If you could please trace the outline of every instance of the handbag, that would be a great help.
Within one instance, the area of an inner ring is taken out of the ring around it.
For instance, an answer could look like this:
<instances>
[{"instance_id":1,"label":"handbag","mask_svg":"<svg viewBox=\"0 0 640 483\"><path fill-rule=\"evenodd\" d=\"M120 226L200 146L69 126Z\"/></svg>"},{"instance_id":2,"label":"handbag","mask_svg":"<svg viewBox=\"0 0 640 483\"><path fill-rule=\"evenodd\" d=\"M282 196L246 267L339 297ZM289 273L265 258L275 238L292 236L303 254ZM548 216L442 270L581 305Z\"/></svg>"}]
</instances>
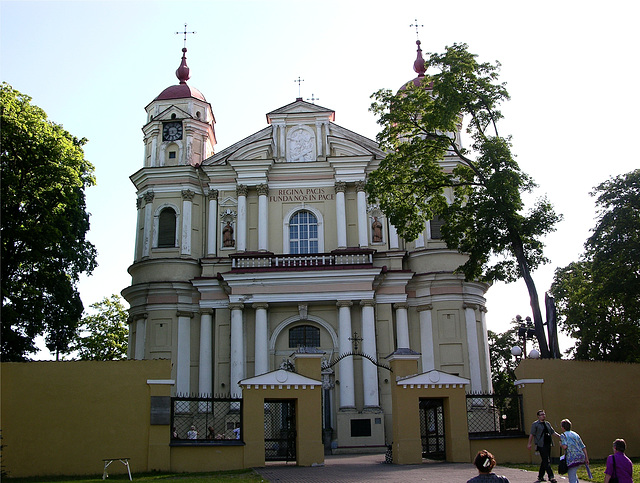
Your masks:
<instances>
[{"instance_id":1,"label":"handbag","mask_svg":"<svg viewBox=\"0 0 640 483\"><path fill-rule=\"evenodd\" d=\"M560 459L558 469L558 473L561 474L567 474L568 472L568 467L566 459L566 453L560 457Z\"/></svg>"},{"instance_id":2,"label":"handbag","mask_svg":"<svg viewBox=\"0 0 640 483\"><path fill-rule=\"evenodd\" d=\"M615 454L612 455L613 469L613 474L609 481L611 483L619 483L619 481L617 475L615 460Z\"/></svg>"}]
</instances>

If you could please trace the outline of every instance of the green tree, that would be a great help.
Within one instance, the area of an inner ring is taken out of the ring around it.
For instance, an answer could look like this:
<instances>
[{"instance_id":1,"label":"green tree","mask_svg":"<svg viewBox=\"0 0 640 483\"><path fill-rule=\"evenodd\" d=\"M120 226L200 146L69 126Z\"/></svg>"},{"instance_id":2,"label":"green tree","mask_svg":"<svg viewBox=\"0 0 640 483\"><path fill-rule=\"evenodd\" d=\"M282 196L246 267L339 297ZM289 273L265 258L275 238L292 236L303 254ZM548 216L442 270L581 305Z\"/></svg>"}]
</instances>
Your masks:
<instances>
[{"instance_id":1,"label":"green tree","mask_svg":"<svg viewBox=\"0 0 640 483\"><path fill-rule=\"evenodd\" d=\"M1 130L0 135L0 156L2 175L1 231L2 311L1 347L3 360L8 361L26 360L28 354L35 351L34 337L44 334L49 348L59 354L66 351L82 314L83 307L76 287L80 273L90 274L96 265L96 249L85 237L89 227L89 215L86 211L84 190L95 183L93 166L85 159L82 147L87 141L71 135L60 126L48 120L45 112L31 103L31 98L3 83L0 89Z\"/></svg>"},{"instance_id":2,"label":"green tree","mask_svg":"<svg viewBox=\"0 0 640 483\"><path fill-rule=\"evenodd\" d=\"M498 333L488 330L488 338L490 350L490 358L492 378L492 382L494 393L502 395L512 394L516 394L516 389L513 383L516 380L514 371L517 366L517 360L511 353L512 347L518 345L516 328L512 328L502 333Z\"/></svg>"},{"instance_id":3,"label":"green tree","mask_svg":"<svg viewBox=\"0 0 640 483\"><path fill-rule=\"evenodd\" d=\"M498 121L503 117L499 109L501 103L509 98L505 85L497 82L500 64L478 63L475 55L468 52L466 44L454 44L442 54L431 54L424 67L438 72L425 76L420 84L409 83L398 93L383 89L373 94L374 102L371 109L379 118L378 122L383 128L376 138L387 154L369 178L367 188L370 199L377 200L400 234L407 240L415 239L424 229L426 221L438 216L445 221L441 234L448 247L468 255L467 262L458 269L470 280L479 279L511 282L523 277L528 289L535 327L542 357L559 356L556 350L550 351L544 331L538 295L530 272L547 260L544 256L542 238L553 230L560 217L546 198L540 198L527 212L521 195L532 191L536 186L531 177L521 171L511 151L511 139L498 133ZM461 147L459 135L464 118L468 121L466 130L473 142L470 150Z\"/></svg>"},{"instance_id":4,"label":"green tree","mask_svg":"<svg viewBox=\"0 0 640 483\"><path fill-rule=\"evenodd\" d=\"M114 360L125 359L127 355L128 339L128 315L121 298L115 294L110 297L104 297L102 301L94 303L90 307L94 310L94 314L83 316L74 347L78 352L78 359L83 360Z\"/></svg>"},{"instance_id":5,"label":"green tree","mask_svg":"<svg viewBox=\"0 0 640 483\"><path fill-rule=\"evenodd\" d=\"M590 195L597 196L598 217L592 236L585 242L585 251L580 260L556 270L551 290L557 301L561 329L578 341L569 351L576 359L639 362L638 343L640 339L640 168L626 174L611 178L597 186Z\"/></svg>"}]
</instances>

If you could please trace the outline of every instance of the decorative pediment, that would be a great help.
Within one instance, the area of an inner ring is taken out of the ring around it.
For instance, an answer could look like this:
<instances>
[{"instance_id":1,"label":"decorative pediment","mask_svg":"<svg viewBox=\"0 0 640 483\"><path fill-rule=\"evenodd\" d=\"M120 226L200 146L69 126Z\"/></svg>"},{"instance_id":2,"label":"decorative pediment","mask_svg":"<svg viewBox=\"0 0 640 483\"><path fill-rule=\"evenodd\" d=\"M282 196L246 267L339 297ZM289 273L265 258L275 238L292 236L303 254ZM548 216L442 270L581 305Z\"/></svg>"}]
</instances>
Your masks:
<instances>
[{"instance_id":1,"label":"decorative pediment","mask_svg":"<svg viewBox=\"0 0 640 483\"><path fill-rule=\"evenodd\" d=\"M266 115L268 123L285 122L288 117L298 118L301 116L309 117L319 121L333 121L335 118L335 111L334 111L299 99L292 103L270 112Z\"/></svg>"},{"instance_id":2,"label":"decorative pediment","mask_svg":"<svg viewBox=\"0 0 640 483\"><path fill-rule=\"evenodd\" d=\"M189 119L193 117L190 114L176 106L172 105L154 117L153 121L166 121L174 119ZM175 117L172 116L175 114Z\"/></svg>"},{"instance_id":3,"label":"decorative pediment","mask_svg":"<svg viewBox=\"0 0 640 483\"><path fill-rule=\"evenodd\" d=\"M272 127L269 126L261 130L224 149L203 162L204 165L222 164L226 164L229 159L240 160L268 159L272 157L273 147Z\"/></svg>"},{"instance_id":4,"label":"decorative pediment","mask_svg":"<svg viewBox=\"0 0 640 483\"><path fill-rule=\"evenodd\" d=\"M322 382L299 374L281 369L257 376L239 381L239 385L246 389L250 389L251 387L258 388L296 389L304 389L308 388L312 389L318 386L322 386Z\"/></svg>"},{"instance_id":5,"label":"decorative pediment","mask_svg":"<svg viewBox=\"0 0 640 483\"><path fill-rule=\"evenodd\" d=\"M464 378L436 370L432 370L425 373L403 377L398 377L396 380L396 384L400 386L407 387L426 388L430 387L434 388L451 387L464 386L470 384L469 380Z\"/></svg>"}]
</instances>

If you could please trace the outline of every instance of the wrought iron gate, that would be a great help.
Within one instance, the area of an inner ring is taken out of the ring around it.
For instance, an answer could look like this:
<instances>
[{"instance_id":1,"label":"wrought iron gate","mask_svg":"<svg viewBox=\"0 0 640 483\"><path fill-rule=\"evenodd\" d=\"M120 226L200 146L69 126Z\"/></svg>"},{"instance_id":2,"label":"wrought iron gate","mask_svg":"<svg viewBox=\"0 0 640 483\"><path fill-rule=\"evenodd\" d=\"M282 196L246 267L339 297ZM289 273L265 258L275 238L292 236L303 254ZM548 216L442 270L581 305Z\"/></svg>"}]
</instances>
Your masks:
<instances>
[{"instance_id":1,"label":"wrought iron gate","mask_svg":"<svg viewBox=\"0 0 640 483\"><path fill-rule=\"evenodd\" d=\"M265 400L264 408L265 448L265 461L296 461L296 441L295 412L295 400Z\"/></svg>"},{"instance_id":2,"label":"wrought iron gate","mask_svg":"<svg viewBox=\"0 0 640 483\"><path fill-rule=\"evenodd\" d=\"M423 458L438 460L444 460L446 456L445 449L445 435L444 422L443 399L421 399L419 404L422 447Z\"/></svg>"}]
</instances>

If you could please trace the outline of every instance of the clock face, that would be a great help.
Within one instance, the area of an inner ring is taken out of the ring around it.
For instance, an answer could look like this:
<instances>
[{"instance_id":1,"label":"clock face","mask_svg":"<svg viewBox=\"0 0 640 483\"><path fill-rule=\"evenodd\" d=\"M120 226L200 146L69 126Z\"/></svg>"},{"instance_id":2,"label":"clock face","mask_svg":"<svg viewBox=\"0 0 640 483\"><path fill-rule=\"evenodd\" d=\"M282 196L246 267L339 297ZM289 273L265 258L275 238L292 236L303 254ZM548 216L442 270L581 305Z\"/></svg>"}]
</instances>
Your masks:
<instances>
[{"instance_id":1,"label":"clock face","mask_svg":"<svg viewBox=\"0 0 640 483\"><path fill-rule=\"evenodd\" d=\"M169 122L164 124L163 129L163 141L173 141L177 140L182 139L182 122Z\"/></svg>"}]
</instances>

